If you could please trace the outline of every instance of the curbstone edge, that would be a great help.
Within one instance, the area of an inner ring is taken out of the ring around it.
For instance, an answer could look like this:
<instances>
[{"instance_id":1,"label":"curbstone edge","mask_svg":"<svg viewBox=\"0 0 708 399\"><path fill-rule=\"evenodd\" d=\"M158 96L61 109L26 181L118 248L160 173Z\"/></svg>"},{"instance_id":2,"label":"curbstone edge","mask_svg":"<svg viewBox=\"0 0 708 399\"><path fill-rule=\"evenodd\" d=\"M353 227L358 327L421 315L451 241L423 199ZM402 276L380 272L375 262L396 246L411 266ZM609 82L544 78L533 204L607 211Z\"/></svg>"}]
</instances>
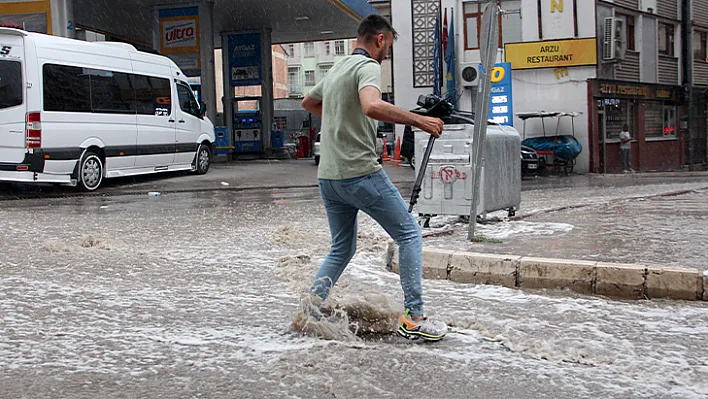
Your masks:
<instances>
[{"instance_id":1,"label":"curbstone edge","mask_svg":"<svg viewBox=\"0 0 708 399\"><path fill-rule=\"evenodd\" d=\"M450 268L450 280L461 283L486 284L503 286L513 288L517 287L518 273L521 258L520 256L477 253L456 252L452 257Z\"/></svg>"}]
</instances>

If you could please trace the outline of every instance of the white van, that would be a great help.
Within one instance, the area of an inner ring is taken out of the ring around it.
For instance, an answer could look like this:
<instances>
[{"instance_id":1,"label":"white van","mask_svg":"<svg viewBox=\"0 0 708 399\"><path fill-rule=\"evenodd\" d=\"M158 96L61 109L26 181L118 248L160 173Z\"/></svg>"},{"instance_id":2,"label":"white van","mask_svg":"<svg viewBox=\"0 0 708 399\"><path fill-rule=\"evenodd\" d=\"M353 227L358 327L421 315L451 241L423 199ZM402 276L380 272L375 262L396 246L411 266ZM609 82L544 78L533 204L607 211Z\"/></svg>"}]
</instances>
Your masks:
<instances>
[{"instance_id":1,"label":"white van","mask_svg":"<svg viewBox=\"0 0 708 399\"><path fill-rule=\"evenodd\" d=\"M104 178L118 177L170 171L190 170L202 174L208 171L212 158L215 136L213 123L204 117L204 106L197 102L185 76L170 58L137 51L133 46L123 43L92 43L0 27L0 181L57 183L77 186L86 191L96 190Z\"/></svg>"}]
</instances>

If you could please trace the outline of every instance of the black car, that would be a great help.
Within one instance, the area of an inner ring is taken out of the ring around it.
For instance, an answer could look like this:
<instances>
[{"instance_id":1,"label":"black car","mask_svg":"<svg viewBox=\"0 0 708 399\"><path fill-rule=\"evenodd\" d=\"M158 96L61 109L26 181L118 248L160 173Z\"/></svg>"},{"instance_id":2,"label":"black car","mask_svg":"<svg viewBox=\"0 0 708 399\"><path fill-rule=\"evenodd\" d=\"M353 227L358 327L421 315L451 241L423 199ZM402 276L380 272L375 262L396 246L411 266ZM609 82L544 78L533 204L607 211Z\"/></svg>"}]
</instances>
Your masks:
<instances>
[{"instance_id":1,"label":"black car","mask_svg":"<svg viewBox=\"0 0 708 399\"><path fill-rule=\"evenodd\" d=\"M538 176L539 164L539 159L537 154L535 150L529 147L521 145L521 169L522 177L534 176Z\"/></svg>"}]
</instances>

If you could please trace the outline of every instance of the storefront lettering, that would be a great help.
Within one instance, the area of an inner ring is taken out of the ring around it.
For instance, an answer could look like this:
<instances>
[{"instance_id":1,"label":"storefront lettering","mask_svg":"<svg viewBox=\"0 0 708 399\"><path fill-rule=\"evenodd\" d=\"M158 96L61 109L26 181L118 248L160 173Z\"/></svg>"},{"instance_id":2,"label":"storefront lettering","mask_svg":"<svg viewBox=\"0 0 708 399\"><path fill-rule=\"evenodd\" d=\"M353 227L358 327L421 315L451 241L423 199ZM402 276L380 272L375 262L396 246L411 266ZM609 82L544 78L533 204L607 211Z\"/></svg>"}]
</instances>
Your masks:
<instances>
[{"instance_id":1,"label":"storefront lettering","mask_svg":"<svg viewBox=\"0 0 708 399\"><path fill-rule=\"evenodd\" d=\"M561 62L573 62L573 54L560 54L562 55L542 56L535 56L527 57L527 63L532 64L548 63Z\"/></svg>"},{"instance_id":2,"label":"storefront lettering","mask_svg":"<svg viewBox=\"0 0 708 399\"><path fill-rule=\"evenodd\" d=\"M562 13L564 8L564 0L551 0L551 13L553 13L557 10L560 13Z\"/></svg>"},{"instance_id":3,"label":"storefront lettering","mask_svg":"<svg viewBox=\"0 0 708 399\"><path fill-rule=\"evenodd\" d=\"M625 85L607 84L602 84L600 87L600 92L603 94L616 94L628 96L647 97L649 96L649 91L647 87Z\"/></svg>"},{"instance_id":4,"label":"storefront lettering","mask_svg":"<svg viewBox=\"0 0 708 399\"><path fill-rule=\"evenodd\" d=\"M581 39L561 40L534 42L512 43L505 45L507 59L512 65L512 69L562 68L563 67L597 65L597 50L596 39L590 38L588 39Z\"/></svg>"},{"instance_id":5,"label":"storefront lettering","mask_svg":"<svg viewBox=\"0 0 708 399\"><path fill-rule=\"evenodd\" d=\"M665 99L669 99L673 96L672 95L671 91L662 89L660 89L656 91L656 97L659 98Z\"/></svg>"}]
</instances>

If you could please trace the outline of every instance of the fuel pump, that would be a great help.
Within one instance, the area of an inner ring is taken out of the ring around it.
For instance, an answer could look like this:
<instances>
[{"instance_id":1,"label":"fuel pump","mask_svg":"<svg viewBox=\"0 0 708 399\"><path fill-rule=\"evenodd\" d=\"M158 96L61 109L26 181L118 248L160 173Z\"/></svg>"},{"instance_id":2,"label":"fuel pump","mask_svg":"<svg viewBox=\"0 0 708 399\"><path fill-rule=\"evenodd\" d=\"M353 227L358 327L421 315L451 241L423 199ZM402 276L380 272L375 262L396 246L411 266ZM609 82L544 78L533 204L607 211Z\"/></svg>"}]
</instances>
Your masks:
<instances>
[{"instance_id":1,"label":"fuel pump","mask_svg":"<svg viewBox=\"0 0 708 399\"><path fill-rule=\"evenodd\" d=\"M235 150L235 154L261 153L262 131L262 118L260 110L260 103L261 97L235 97L232 103L233 105L232 115L233 121L233 139ZM259 105L257 110L245 109L243 110L239 109L239 103L255 102Z\"/></svg>"}]
</instances>

